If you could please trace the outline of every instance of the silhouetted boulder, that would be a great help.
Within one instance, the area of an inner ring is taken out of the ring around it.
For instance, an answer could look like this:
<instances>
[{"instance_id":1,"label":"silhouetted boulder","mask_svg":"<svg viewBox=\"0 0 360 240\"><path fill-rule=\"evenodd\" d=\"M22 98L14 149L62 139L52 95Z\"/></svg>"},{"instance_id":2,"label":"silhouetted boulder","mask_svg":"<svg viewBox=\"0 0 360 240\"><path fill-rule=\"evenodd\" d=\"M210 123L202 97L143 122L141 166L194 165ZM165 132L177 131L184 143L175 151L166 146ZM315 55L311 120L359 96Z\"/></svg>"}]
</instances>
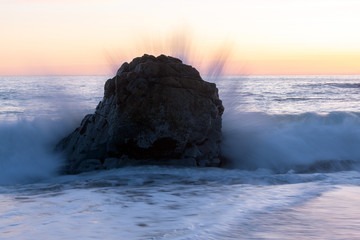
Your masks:
<instances>
[{"instance_id":1,"label":"silhouetted boulder","mask_svg":"<svg viewBox=\"0 0 360 240\"><path fill-rule=\"evenodd\" d=\"M204 81L196 69L188 65L183 64L181 60L163 55L156 57L149 55L145 55L134 59L129 63L124 63L117 72L116 76L105 83L103 100L99 103L94 114L90 114L84 117L79 128L58 143L57 149L64 152L67 158L66 172L72 173L100 169L116 168L131 164L164 164L186 166L220 166L220 149L222 116L224 109L215 84Z\"/></svg>"}]
</instances>

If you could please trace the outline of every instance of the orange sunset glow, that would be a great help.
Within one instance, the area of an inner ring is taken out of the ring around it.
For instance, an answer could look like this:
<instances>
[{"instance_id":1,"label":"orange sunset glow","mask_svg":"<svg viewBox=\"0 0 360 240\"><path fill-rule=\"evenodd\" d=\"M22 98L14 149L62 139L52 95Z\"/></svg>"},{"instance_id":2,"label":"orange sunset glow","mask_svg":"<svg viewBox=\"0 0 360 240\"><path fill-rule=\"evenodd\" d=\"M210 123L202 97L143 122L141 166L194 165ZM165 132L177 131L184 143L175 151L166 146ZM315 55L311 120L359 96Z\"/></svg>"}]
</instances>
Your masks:
<instances>
[{"instance_id":1,"label":"orange sunset glow","mask_svg":"<svg viewBox=\"0 0 360 240\"><path fill-rule=\"evenodd\" d=\"M97 0L85 1L55 0L51 1L39 0L5 0L0 2L0 27L1 31L0 58L0 75L47 75L51 74L68 75L113 74L121 63L144 53L156 54L180 55L202 71L207 71L212 62L219 58L219 52L224 51L226 59L225 74L286 74L360 74L360 33L356 30L360 24L360 2L353 0L316 0L310 1L290 0L276 0L174 1L135 1Z\"/></svg>"}]
</instances>

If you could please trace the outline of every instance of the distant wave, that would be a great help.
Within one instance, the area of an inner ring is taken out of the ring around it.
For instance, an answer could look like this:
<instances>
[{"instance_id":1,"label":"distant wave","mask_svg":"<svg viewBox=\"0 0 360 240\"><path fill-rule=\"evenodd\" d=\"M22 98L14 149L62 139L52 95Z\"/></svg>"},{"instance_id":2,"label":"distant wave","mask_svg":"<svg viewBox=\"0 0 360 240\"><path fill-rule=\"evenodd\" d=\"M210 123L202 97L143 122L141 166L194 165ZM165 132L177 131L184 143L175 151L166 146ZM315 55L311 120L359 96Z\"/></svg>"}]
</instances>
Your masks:
<instances>
[{"instance_id":1,"label":"distant wave","mask_svg":"<svg viewBox=\"0 0 360 240\"><path fill-rule=\"evenodd\" d=\"M309 101L318 100L322 100L325 98L309 97L287 97L285 98L275 98L274 101L282 102L285 101L295 101L293 102L300 101Z\"/></svg>"},{"instance_id":2,"label":"distant wave","mask_svg":"<svg viewBox=\"0 0 360 240\"><path fill-rule=\"evenodd\" d=\"M269 115L261 113L247 113L229 114L225 116L223 125L224 131L223 154L228 160L228 167L252 170L263 168L274 170L274 172L283 173L290 171L299 172L326 172L358 169L360 161L360 115L355 113L338 112L334 112L326 115L321 115L314 113L308 113L296 115Z\"/></svg>"},{"instance_id":3,"label":"distant wave","mask_svg":"<svg viewBox=\"0 0 360 240\"><path fill-rule=\"evenodd\" d=\"M327 83L327 85L340 88L360 88L360 83Z\"/></svg>"},{"instance_id":4,"label":"distant wave","mask_svg":"<svg viewBox=\"0 0 360 240\"><path fill-rule=\"evenodd\" d=\"M338 88L360 88L360 83L336 83L330 82L332 83L302 83L294 85L294 86L299 87L304 87L317 88L321 88L325 86L328 86Z\"/></svg>"}]
</instances>

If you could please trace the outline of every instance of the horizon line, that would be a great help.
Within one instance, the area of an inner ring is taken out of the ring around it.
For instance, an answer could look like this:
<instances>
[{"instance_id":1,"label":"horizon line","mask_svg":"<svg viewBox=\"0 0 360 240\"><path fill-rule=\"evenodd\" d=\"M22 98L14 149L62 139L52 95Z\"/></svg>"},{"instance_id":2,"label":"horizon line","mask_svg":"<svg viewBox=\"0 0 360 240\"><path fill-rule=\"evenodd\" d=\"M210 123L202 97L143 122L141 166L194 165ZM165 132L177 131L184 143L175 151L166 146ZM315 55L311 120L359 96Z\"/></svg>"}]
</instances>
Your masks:
<instances>
[{"instance_id":1,"label":"horizon line","mask_svg":"<svg viewBox=\"0 0 360 240\"><path fill-rule=\"evenodd\" d=\"M243 73L245 74L220 74L219 76L231 77L234 76L360 76L360 73L352 74L354 73L344 74L327 74L323 73L313 74L281 74L283 73L277 74L247 74ZM112 75L113 74L107 74L103 73L105 74L18 74L20 75L12 74L3 74L5 75L0 74L0 77L35 77L54 76L70 76L68 77L75 76L116 76L116 73ZM208 77L211 75L201 75L201 73L199 74L203 77Z\"/></svg>"}]
</instances>

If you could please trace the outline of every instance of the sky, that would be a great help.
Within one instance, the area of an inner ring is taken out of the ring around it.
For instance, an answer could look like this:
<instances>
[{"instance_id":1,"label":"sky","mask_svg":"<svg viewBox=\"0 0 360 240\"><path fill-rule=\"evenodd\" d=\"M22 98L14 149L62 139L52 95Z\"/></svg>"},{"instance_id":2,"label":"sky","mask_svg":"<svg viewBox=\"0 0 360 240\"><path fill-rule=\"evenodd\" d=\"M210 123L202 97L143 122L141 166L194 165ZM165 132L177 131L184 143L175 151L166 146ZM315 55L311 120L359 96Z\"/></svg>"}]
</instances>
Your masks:
<instances>
[{"instance_id":1,"label":"sky","mask_svg":"<svg viewBox=\"0 0 360 240\"><path fill-rule=\"evenodd\" d=\"M224 74L268 75L329 74L360 74L360 1L356 0L224 0L220 1L204 0L184 0L180 1L150 0L125 1L119 0L0 0L0 75L46 75L51 74L74 75L88 75L97 74L113 75L121 64L145 53L157 55L162 53L179 57L186 63L193 65L203 73L210 72L213 66L225 63Z\"/></svg>"}]
</instances>

